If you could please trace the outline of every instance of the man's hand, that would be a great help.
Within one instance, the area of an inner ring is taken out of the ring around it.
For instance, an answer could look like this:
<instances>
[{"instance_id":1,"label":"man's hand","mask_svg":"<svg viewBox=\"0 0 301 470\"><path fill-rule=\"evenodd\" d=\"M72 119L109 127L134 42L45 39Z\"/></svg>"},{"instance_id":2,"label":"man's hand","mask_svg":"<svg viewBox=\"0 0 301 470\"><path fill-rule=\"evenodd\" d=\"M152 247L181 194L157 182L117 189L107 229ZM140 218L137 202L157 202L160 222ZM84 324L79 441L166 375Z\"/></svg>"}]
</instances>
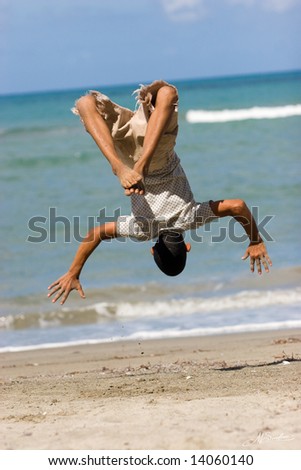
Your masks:
<instances>
[{"instance_id":1,"label":"man's hand","mask_svg":"<svg viewBox=\"0 0 301 470\"><path fill-rule=\"evenodd\" d=\"M145 194L145 189L143 181L139 182L140 183L135 184L129 188L124 190L124 192L126 196L130 196L135 193L136 194L142 195Z\"/></svg>"},{"instance_id":2,"label":"man's hand","mask_svg":"<svg viewBox=\"0 0 301 470\"><path fill-rule=\"evenodd\" d=\"M48 297L50 297L56 293L57 293L52 300L53 303L57 301L61 296L62 298L60 304L63 305L67 299L70 293L74 289L78 291L80 296L84 299L85 295L81 285L78 278L74 275L69 272L67 273L51 284L47 289L52 291L48 293Z\"/></svg>"},{"instance_id":3,"label":"man's hand","mask_svg":"<svg viewBox=\"0 0 301 470\"><path fill-rule=\"evenodd\" d=\"M125 195L129 196L134 193L139 194L144 194L143 174L135 170L135 168L131 169L125 165L121 164L114 172L119 179L121 185L125 191Z\"/></svg>"},{"instance_id":4,"label":"man's hand","mask_svg":"<svg viewBox=\"0 0 301 470\"><path fill-rule=\"evenodd\" d=\"M246 260L250 256L250 268L253 273L255 269L255 262L258 274L262 274L262 269L261 262L264 267L265 272L269 272L269 265L272 266L272 262L269 257L265 245L262 241L258 243L250 243L250 244L241 260Z\"/></svg>"},{"instance_id":5,"label":"man's hand","mask_svg":"<svg viewBox=\"0 0 301 470\"><path fill-rule=\"evenodd\" d=\"M134 176L139 175L138 178L139 178L137 182L130 187L129 188L125 188L125 195L129 196L135 193L141 195L145 194L144 177L146 173L146 170L142 167L141 166L138 161L134 166L132 171L134 175Z\"/></svg>"}]
</instances>

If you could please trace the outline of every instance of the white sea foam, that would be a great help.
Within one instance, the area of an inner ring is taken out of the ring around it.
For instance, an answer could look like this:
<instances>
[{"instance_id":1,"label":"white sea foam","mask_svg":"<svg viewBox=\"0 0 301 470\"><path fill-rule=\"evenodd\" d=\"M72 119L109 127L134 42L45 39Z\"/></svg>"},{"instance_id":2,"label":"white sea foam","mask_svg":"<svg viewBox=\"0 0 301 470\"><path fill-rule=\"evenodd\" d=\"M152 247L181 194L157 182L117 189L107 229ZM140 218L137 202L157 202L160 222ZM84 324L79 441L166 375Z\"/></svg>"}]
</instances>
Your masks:
<instances>
[{"instance_id":1,"label":"white sea foam","mask_svg":"<svg viewBox=\"0 0 301 470\"><path fill-rule=\"evenodd\" d=\"M247 290L234 294L207 298L203 297L196 297L165 300L167 301L139 302L135 303L131 302L109 303L99 303L92 305L86 309L92 309L102 316L110 316L114 315L118 318L160 317L166 316L199 313L207 314L213 312L217 312L226 310L253 309L278 305L301 305L301 289L297 288L293 289L262 290Z\"/></svg>"},{"instance_id":2,"label":"white sea foam","mask_svg":"<svg viewBox=\"0 0 301 470\"><path fill-rule=\"evenodd\" d=\"M220 123L234 121L240 121L252 119L268 119L285 118L293 116L301 116L301 104L297 104L293 105L289 105L274 107L255 107L244 109L234 109L212 110L189 110L186 114L186 120L190 123Z\"/></svg>"},{"instance_id":3,"label":"white sea foam","mask_svg":"<svg viewBox=\"0 0 301 470\"><path fill-rule=\"evenodd\" d=\"M50 312L34 312L26 314L0 316L0 330L13 329L43 328L65 325L105 322L114 319L123 321L148 317L152 318L190 315L195 313L205 316L216 312L258 309L281 305L289 307L301 305L301 287L287 289L251 290L243 290L237 293L222 295L216 295L208 297L200 296L173 298L157 301L135 301L99 302L77 309L65 307L61 310L54 310Z\"/></svg>"},{"instance_id":4,"label":"white sea foam","mask_svg":"<svg viewBox=\"0 0 301 470\"><path fill-rule=\"evenodd\" d=\"M276 330L300 328L301 326L301 320L291 320L289 321L261 323L254 323L240 324L218 327L206 327L183 330L181 329L168 329L157 331L141 331L134 333L127 338L129 340L144 340L187 337L198 336L206 336L227 334L240 333Z\"/></svg>"},{"instance_id":5,"label":"white sea foam","mask_svg":"<svg viewBox=\"0 0 301 470\"><path fill-rule=\"evenodd\" d=\"M53 349L63 347L109 343L120 341L131 341L173 338L199 336L206 336L238 333L264 331L301 328L301 320L290 320L279 322L257 323L240 324L218 327L206 327L183 330L174 328L159 330L161 331L139 331L127 336L117 336L108 338L96 339L84 339L80 340L63 342L47 343L24 346L11 346L0 348L0 354L2 353L24 351L44 349Z\"/></svg>"}]
</instances>

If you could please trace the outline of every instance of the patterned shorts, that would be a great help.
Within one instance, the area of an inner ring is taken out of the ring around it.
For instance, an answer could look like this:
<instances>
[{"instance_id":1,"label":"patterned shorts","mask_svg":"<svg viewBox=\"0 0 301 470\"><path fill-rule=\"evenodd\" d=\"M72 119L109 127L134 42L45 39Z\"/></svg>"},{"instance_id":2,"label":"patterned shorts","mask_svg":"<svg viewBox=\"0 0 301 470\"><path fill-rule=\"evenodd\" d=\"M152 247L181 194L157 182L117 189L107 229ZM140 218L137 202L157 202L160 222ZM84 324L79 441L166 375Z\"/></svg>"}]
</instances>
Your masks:
<instances>
[{"instance_id":1,"label":"patterned shorts","mask_svg":"<svg viewBox=\"0 0 301 470\"><path fill-rule=\"evenodd\" d=\"M175 230L181 232L188 230L195 229L217 218L210 206L209 201L199 203L195 202L188 180L180 164L179 157L175 156L166 168L158 174L153 174L145 178L145 184L146 192L143 196L134 194L131 196L132 210L132 214L118 217L117 222L117 230L118 236L134 238L143 241L154 239L164 230Z\"/></svg>"}]
</instances>

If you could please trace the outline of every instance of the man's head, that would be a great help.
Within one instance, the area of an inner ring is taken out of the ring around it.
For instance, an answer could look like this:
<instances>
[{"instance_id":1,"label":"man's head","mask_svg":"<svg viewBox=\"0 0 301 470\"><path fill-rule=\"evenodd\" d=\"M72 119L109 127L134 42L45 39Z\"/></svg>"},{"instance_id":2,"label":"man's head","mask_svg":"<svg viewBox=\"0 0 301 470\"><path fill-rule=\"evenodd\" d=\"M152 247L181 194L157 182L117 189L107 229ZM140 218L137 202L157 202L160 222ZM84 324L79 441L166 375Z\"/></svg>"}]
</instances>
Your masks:
<instances>
[{"instance_id":1,"label":"man's head","mask_svg":"<svg viewBox=\"0 0 301 470\"><path fill-rule=\"evenodd\" d=\"M184 239L181 233L173 231L166 231L161 233L155 245L151 250L155 261L160 270L164 273L169 276L175 276L179 274L184 270L186 263L187 252L190 251L190 244L185 245Z\"/></svg>"}]
</instances>

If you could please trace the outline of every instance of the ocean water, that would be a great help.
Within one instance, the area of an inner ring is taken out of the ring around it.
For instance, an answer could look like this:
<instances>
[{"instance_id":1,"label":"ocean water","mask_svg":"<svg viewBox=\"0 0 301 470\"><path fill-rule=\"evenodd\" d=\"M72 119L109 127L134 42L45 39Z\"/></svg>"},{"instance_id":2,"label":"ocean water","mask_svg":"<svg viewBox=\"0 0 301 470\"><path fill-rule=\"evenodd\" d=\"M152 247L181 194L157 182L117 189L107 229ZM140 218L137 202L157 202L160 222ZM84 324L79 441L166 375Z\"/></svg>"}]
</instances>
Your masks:
<instances>
[{"instance_id":1,"label":"ocean water","mask_svg":"<svg viewBox=\"0 0 301 470\"><path fill-rule=\"evenodd\" d=\"M176 149L198 201L226 198L242 198L247 202L259 224L273 262L270 274L257 275L249 272L249 262L241 260L247 246L243 230L231 219L224 219L185 235L192 245L185 272L175 278L167 278L157 268L150 254L151 242L136 242L132 240L117 240L102 243L86 263L80 279L87 296L84 301L73 291L64 306L53 304L47 297L47 286L67 271L80 241L90 226L116 215L130 213L130 203L105 160L76 117L69 111L76 99L87 90L71 90L0 97L1 230L0 335L0 351L125 339L139 341L148 338L171 337L301 326L300 191L301 167L301 72L284 73L175 82L180 92L179 115L179 132ZM133 93L138 84L106 88L96 87L122 105L135 109Z\"/></svg>"}]
</instances>

